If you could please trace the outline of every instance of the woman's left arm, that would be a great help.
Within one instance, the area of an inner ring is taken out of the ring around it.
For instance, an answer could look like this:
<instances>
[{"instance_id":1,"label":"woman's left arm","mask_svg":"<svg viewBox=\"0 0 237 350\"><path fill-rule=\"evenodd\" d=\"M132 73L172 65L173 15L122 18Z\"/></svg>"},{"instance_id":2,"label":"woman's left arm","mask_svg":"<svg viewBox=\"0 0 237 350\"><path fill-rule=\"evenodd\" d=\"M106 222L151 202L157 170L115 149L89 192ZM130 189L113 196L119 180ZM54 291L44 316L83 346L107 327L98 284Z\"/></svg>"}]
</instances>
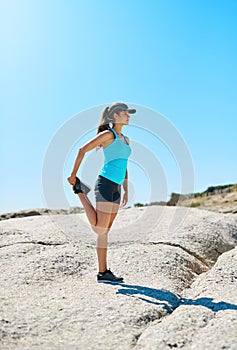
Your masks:
<instances>
[{"instance_id":1,"label":"woman's left arm","mask_svg":"<svg viewBox=\"0 0 237 350\"><path fill-rule=\"evenodd\" d=\"M123 185L124 192L123 199L121 205L121 207L125 206L127 204L128 200L128 171L126 168L126 173Z\"/></svg>"}]
</instances>

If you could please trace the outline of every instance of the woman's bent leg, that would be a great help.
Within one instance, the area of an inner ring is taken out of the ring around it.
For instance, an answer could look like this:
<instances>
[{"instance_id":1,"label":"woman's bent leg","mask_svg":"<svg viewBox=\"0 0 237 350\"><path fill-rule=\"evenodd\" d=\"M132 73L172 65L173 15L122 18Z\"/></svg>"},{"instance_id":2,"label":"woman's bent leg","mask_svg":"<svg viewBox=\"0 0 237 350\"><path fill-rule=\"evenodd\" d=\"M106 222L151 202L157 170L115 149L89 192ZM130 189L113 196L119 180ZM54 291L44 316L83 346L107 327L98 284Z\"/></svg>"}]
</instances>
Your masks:
<instances>
[{"instance_id":1,"label":"woman's bent leg","mask_svg":"<svg viewBox=\"0 0 237 350\"><path fill-rule=\"evenodd\" d=\"M96 210L88 198L84 193L79 193L78 196L82 204L89 222L91 225L93 230L99 235L107 232L107 228L109 227L111 219L111 215L115 215L116 216L119 206L118 205L111 202L97 202L96 205Z\"/></svg>"},{"instance_id":2,"label":"woman's bent leg","mask_svg":"<svg viewBox=\"0 0 237 350\"><path fill-rule=\"evenodd\" d=\"M96 226L97 220L97 216L96 209L95 209L90 201L87 196L83 193L79 193L78 195L85 211L87 217L89 221L92 226Z\"/></svg>"},{"instance_id":3,"label":"woman's bent leg","mask_svg":"<svg viewBox=\"0 0 237 350\"><path fill-rule=\"evenodd\" d=\"M93 229L98 235L102 234L107 233L109 227L110 228L111 227L110 222L111 224L111 217L115 214L117 214L119 207L119 205L115 204L112 202L96 202L96 212L97 220L96 225L92 226Z\"/></svg>"}]
</instances>

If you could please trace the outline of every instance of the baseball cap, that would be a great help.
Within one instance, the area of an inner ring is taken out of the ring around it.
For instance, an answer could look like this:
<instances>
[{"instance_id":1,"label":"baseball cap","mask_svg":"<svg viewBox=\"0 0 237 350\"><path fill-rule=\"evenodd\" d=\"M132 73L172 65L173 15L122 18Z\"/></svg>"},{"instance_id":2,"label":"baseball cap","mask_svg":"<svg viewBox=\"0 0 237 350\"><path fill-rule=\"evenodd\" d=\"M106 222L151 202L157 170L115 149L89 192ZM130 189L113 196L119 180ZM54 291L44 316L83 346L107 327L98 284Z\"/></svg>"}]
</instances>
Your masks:
<instances>
[{"instance_id":1,"label":"baseball cap","mask_svg":"<svg viewBox=\"0 0 237 350\"><path fill-rule=\"evenodd\" d=\"M118 103L114 103L109 106L109 110L108 111L109 115L112 115L114 113L120 113L122 111L128 111L128 113L132 114L136 113L136 109L129 109L129 108L125 103L117 102Z\"/></svg>"}]
</instances>

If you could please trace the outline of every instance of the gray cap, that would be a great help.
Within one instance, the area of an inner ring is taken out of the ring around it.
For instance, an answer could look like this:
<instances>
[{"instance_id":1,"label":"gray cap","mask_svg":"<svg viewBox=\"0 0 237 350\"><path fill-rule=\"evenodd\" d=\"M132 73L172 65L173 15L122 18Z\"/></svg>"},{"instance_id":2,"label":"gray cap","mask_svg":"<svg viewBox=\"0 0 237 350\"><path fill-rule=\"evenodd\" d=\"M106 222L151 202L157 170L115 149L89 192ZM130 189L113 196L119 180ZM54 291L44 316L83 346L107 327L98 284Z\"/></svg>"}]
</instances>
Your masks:
<instances>
[{"instance_id":1,"label":"gray cap","mask_svg":"<svg viewBox=\"0 0 237 350\"><path fill-rule=\"evenodd\" d=\"M122 111L128 111L129 114L133 114L136 113L136 109L129 109L129 107L124 103L116 102L118 103L113 103L113 104L109 106L109 110L108 111L109 115L112 115L114 113L120 113Z\"/></svg>"}]
</instances>

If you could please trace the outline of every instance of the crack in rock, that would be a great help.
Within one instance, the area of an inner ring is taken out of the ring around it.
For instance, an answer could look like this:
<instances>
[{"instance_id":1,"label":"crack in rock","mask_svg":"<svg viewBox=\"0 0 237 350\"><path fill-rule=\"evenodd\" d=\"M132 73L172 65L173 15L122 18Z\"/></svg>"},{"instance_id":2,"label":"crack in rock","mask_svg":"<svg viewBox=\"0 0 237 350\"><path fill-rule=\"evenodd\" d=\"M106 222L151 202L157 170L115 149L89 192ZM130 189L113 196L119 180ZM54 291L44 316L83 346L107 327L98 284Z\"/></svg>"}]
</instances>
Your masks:
<instances>
[{"instance_id":1,"label":"crack in rock","mask_svg":"<svg viewBox=\"0 0 237 350\"><path fill-rule=\"evenodd\" d=\"M3 248L16 245L19 244L35 244L49 246L54 246L65 245L69 243L67 242L58 243L56 242L52 242L36 241L19 241L21 242L16 242L9 244L1 245L0 248Z\"/></svg>"},{"instance_id":2,"label":"crack in rock","mask_svg":"<svg viewBox=\"0 0 237 350\"><path fill-rule=\"evenodd\" d=\"M143 314L137 318L134 322L134 325L139 327L144 326L167 315L167 312L161 309L151 309L153 310L149 310L147 313ZM170 309L170 314L173 310Z\"/></svg>"},{"instance_id":3,"label":"crack in rock","mask_svg":"<svg viewBox=\"0 0 237 350\"><path fill-rule=\"evenodd\" d=\"M208 261L204 258L197 254L184 247L177 243L165 242L159 241L161 242L149 242L150 245L166 245L179 248L181 249L198 260L204 265L208 268L211 268L213 265L214 264L209 261Z\"/></svg>"}]
</instances>

